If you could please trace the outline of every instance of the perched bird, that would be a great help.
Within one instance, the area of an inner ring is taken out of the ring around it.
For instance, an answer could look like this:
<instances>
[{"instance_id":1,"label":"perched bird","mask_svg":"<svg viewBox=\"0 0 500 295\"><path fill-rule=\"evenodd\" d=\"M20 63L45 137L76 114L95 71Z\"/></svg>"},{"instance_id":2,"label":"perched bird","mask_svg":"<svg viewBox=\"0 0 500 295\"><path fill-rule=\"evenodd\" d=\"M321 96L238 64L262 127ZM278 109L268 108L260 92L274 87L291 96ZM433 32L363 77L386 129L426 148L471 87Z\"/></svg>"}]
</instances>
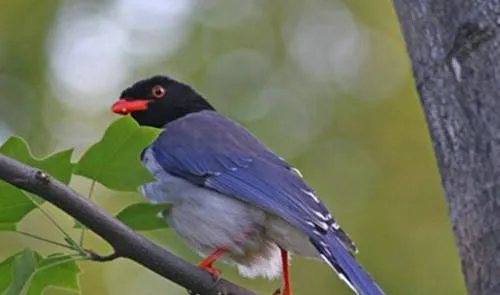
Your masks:
<instances>
[{"instance_id":1,"label":"perched bird","mask_svg":"<svg viewBox=\"0 0 500 295\"><path fill-rule=\"evenodd\" d=\"M137 82L122 92L120 98L112 107L112 111L119 114L130 114L141 125L165 128L159 136L141 155L142 162L155 177L155 181L142 186L141 190L151 203L165 203L173 205L164 215L165 222L190 246L204 257L199 266L218 277L221 272L212 265L218 259L237 266L241 275L248 277L260 276L272 278L283 275L284 292L275 294L292 295L289 272L289 253L323 260L359 295L380 295L385 293L354 258L356 246L312 189L305 183L299 171L269 149L247 130L232 120L218 113L202 96L189 86L166 76L155 76Z\"/></svg>"}]
</instances>

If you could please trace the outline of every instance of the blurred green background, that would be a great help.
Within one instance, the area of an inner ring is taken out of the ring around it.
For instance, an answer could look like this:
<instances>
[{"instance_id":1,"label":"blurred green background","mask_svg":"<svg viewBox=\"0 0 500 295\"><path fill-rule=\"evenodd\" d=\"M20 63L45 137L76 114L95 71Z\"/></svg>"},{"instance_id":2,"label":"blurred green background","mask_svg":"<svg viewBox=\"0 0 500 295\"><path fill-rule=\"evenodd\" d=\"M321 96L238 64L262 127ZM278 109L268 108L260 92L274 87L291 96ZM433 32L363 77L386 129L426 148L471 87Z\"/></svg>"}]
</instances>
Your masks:
<instances>
[{"instance_id":1,"label":"blurred green background","mask_svg":"<svg viewBox=\"0 0 500 295\"><path fill-rule=\"evenodd\" d=\"M465 294L449 219L424 118L415 92L408 60L392 3L388 0L310 0L306 1L222 0L108 0L104 1L0 0L0 142L15 133L27 138L38 156L64 148L75 147L78 155L99 138L109 123L116 118L109 110L121 90L137 79L159 73L167 74L191 84L222 112L245 125L273 149L297 166L357 243L360 249L359 259L389 294ZM84 295L185 294L184 290L129 261L120 260L104 264L84 262L80 278ZM293 283L296 295L352 294L325 264L295 257L292 266ZM0 260L25 247L32 247L42 253L52 253L56 248L14 234L0 233ZM113 213L142 198L135 194L117 194L99 186L94 200ZM195 263L200 258L184 247L172 231L164 230L146 234L173 251ZM33 212L22 222L21 229L58 240L61 236L42 215ZM226 278L265 294L270 294L282 283L240 278L232 267L222 266ZM100 240L88 233L87 246L103 253L109 248ZM89 190L89 181L75 177L71 185L84 194ZM46 204L66 228L71 228L73 220ZM56 295L70 294L62 290L51 290L45 294Z\"/></svg>"}]
</instances>

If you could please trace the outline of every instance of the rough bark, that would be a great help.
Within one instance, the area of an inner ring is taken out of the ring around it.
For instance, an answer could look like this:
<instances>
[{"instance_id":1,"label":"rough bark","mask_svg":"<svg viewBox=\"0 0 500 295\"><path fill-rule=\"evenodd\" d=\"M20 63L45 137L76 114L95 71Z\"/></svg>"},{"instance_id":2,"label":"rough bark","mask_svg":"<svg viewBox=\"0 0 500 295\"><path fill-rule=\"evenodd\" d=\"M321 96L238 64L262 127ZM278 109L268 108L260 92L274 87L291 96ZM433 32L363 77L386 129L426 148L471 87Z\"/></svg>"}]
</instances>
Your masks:
<instances>
[{"instance_id":1,"label":"rough bark","mask_svg":"<svg viewBox=\"0 0 500 295\"><path fill-rule=\"evenodd\" d=\"M411 61L417 88L427 120L448 204L467 289L470 295L500 295L500 47L499 31L500 17L500 0L394 0Z\"/></svg>"},{"instance_id":2,"label":"rough bark","mask_svg":"<svg viewBox=\"0 0 500 295\"><path fill-rule=\"evenodd\" d=\"M190 294L217 295L259 295L223 279L216 280L207 272L190 264L135 232L120 221L73 190L43 172L0 154L0 179L27 191L34 193L67 213L101 237L111 245L115 252L108 256L100 256L92 253L92 260L101 262L113 260L121 257L130 259L166 278L190 290Z\"/></svg>"}]
</instances>

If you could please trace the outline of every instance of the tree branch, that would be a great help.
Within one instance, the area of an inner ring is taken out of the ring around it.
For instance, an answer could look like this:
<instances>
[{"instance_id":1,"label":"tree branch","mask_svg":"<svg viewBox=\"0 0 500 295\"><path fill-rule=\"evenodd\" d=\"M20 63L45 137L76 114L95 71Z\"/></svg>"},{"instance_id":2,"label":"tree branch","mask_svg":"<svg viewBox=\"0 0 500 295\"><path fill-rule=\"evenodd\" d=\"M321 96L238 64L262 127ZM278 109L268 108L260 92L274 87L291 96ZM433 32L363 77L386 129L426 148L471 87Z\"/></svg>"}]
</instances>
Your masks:
<instances>
[{"instance_id":1,"label":"tree branch","mask_svg":"<svg viewBox=\"0 0 500 295\"><path fill-rule=\"evenodd\" d=\"M70 188L41 171L0 154L0 179L29 192L34 193L67 213L108 242L116 252L108 256L95 255L96 261L106 261L121 257L130 259L166 278L190 290L192 294L215 295L223 294L228 295L257 295L257 294L223 279L216 282L209 273L176 256L135 232L120 221Z\"/></svg>"}]
</instances>

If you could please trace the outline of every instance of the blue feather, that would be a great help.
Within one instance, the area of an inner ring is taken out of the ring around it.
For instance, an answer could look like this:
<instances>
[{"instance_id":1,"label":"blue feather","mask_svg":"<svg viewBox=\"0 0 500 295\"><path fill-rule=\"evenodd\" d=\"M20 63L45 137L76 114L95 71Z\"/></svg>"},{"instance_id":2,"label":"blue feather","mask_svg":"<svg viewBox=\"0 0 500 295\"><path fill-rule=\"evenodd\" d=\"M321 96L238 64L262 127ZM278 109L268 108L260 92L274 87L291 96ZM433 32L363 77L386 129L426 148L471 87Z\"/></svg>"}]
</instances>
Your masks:
<instances>
[{"instance_id":1,"label":"blue feather","mask_svg":"<svg viewBox=\"0 0 500 295\"><path fill-rule=\"evenodd\" d=\"M281 217L305 233L325 260L360 295L380 295L385 294L356 261L349 251L354 247L350 239L338 226L326 207L298 175L292 171L290 165L267 148L244 128L232 121L212 111L202 111L169 123L167 128L150 147L157 162L169 173L187 180L195 184L244 201Z\"/></svg>"},{"instance_id":2,"label":"blue feather","mask_svg":"<svg viewBox=\"0 0 500 295\"><path fill-rule=\"evenodd\" d=\"M335 235L331 234L324 235L324 242L318 240L312 237L311 241L321 254L323 259L329 264L332 269L336 271L340 278L346 282L353 290L355 292L360 295L382 295L386 294L382 290L366 271L361 266L352 255L351 253L347 251Z\"/></svg>"}]
</instances>

